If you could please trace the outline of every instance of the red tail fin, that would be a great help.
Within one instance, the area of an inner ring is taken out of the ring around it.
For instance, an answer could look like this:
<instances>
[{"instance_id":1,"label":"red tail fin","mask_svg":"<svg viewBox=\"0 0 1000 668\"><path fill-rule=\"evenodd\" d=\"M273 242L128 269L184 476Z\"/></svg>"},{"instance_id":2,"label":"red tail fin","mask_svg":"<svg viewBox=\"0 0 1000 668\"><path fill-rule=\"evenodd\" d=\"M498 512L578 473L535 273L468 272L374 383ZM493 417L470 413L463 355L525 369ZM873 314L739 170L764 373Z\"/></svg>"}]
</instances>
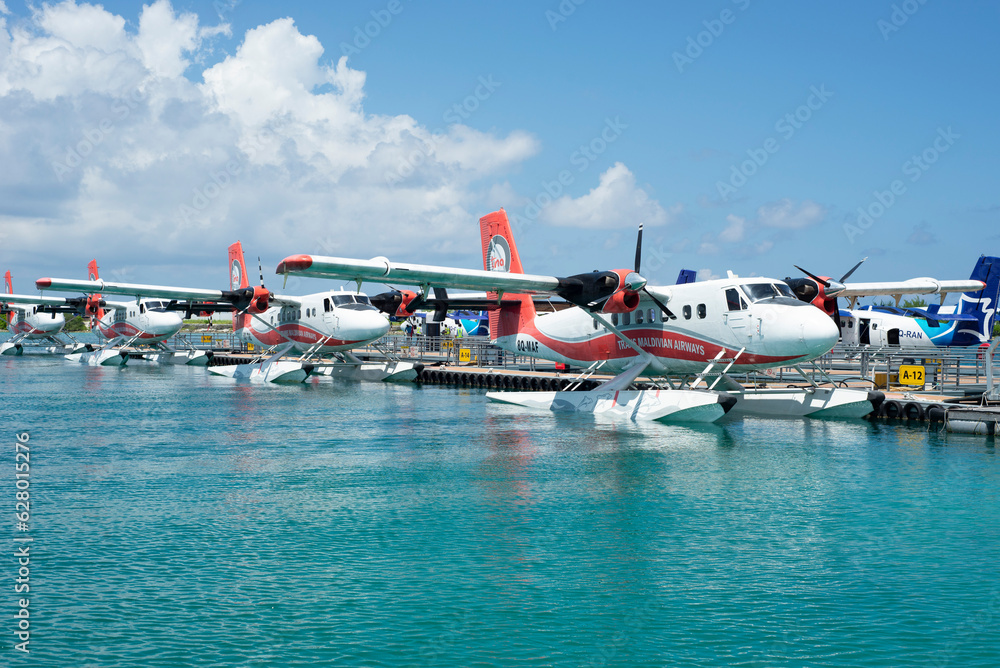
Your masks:
<instances>
[{"instance_id":1,"label":"red tail fin","mask_svg":"<svg viewBox=\"0 0 1000 668\"><path fill-rule=\"evenodd\" d=\"M524 273L514 241L513 234L505 211L501 209L481 218L480 222L484 269L491 271L515 273ZM489 319L491 339L496 340L502 337L514 335L535 319L536 313L531 296L524 294L504 294L504 300L516 300L518 304L503 307L499 310L490 311ZM493 299L497 298L497 293L489 293L489 297Z\"/></svg>"},{"instance_id":2,"label":"red tail fin","mask_svg":"<svg viewBox=\"0 0 1000 668\"><path fill-rule=\"evenodd\" d=\"M5 286L7 294L13 294L12 281L11 274L9 270L5 273ZM1 314L6 318L7 322L6 325L9 330L10 328L13 317L13 310Z\"/></svg>"},{"instance_id":3,"label":"red tail fin","mask_svg":"<svg viewBox=\"0 0 1000 668\"><path fill-rule=\"evenodd\" d=\"M236 290L249 287L249 279L246 269L244 253L242 247L241 242L237 241L229 247L230 290ZM243 313L238 313L234 308L233 313L233 332L238 331L249 326L250 315Z\"/></svg>"},{"instance_id":4,"label":"red tail fin","mask_svg":"<svg viewBox=\"0 0 1000 668\"><path fill-rule=\"evenodd\" d=\"M104 315L104 309L99 306L102 296L101 294L88 295L86 310L87 314L92 317L91 326L93 329L93 318L100 320ZM95 281L99 279L99 269L95 258L88 263L88 280Z\"/></svg>"}]
</instances>

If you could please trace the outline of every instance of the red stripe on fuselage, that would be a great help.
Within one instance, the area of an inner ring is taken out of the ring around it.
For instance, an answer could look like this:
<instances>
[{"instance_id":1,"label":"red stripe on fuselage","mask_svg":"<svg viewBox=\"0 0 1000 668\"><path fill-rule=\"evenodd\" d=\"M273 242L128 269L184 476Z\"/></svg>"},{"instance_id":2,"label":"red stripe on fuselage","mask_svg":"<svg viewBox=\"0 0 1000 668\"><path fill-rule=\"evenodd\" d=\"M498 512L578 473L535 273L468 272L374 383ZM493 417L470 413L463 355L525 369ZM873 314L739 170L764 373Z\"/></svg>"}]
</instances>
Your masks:
<instances>
[{"instance_id":1,"label":"red stripe on fuselage","mask_svg":"<svg viewBox=\"0 0 1000 668\"><path fill-rule=\"evenodd\" d=\"M322 340L321 347L326 348L333 348L354 347L363 343L363 340L349 341L327 336L300 323L286 323L264 331L251 329L252 334L261 344L271 346L279 345L290 341L311 346Z\"/></svg>"},{"instance_id":2,"label":"red stripe on fuselage","mask_svg":"<svg viewBox=\"0 0 1000 668\"><path fill-rule=\"evenodd\" d=\"M160 336L141 330L127 322L121 322L115 323L109 326L105 325L99 321L97 325L98 331L104 338L111 339L121 336L130 338L135 337L138 333L139 338L145 340L160 338L169 338L165 336Z\"/></svg>"},{"instance_id":3,"label":"red stripe on fuselage","mask_svg":"<svg viewBox=\"0 0 1000 668\"><path fill-rule=\"evenodd\" d=\"M668 330L644 328L624 331L624 335L633 341L643 350L659 358L699 362L707 362L723 351L722 358L732 358L737 351L705 340ZM637 352L613 333L607 333L580 341L565 341L551 337L538 330L533 322L522 328L520 334L532 337L556 353L572 360L587 361L622 359L639 356ZM777 356L757 354L747 351L739 359L735 366L771 364L800 359L800 356ZM516 351L522 355L528 351Z\"/></svg>"}]
</instances>

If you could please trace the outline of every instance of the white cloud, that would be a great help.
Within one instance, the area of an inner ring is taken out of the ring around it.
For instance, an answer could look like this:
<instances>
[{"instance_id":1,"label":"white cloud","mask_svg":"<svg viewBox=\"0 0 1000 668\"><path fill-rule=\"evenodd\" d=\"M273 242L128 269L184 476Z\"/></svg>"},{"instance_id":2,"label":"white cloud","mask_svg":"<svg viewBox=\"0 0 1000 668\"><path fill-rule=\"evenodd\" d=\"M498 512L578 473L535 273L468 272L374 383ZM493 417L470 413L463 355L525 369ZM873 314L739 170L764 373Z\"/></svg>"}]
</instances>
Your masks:
<instances>
[{"instance_id":1,"label":"white cloud","mask_svg":"<svg viewBox=\"0 0 1000 668\"><path fill-rule=\"evenodd\" d=\"M0 0L0 14L4 15L8 15L10 13L4 1Z\"/></svg>"},{"instance_id":2,"label":"white cloud","mask_svg":"<svg viewBox=\"0 0 1000 668\"><path fill-rule=\"evenodd\" d=\"M708 280L714 280L720 278L720 276L716 274L709 268L704 268L697 270L697 280L701 281Z\"/></svg>"},{"instance_id":3,"label":"white cloud","mask_svg":"<svg viewBox=\"0 0 1000 668\"><path fill-rule=\"evenodd\" d=\"M719 234L719 240L728 243L736 243L742 241L745 235L745 218L731 214L727 216L727 220L730 224Z\"/></svg>"},{"instance_id":4,"label":"white cloud","mask_svg":"<svg viewBox=\"0 0 1000 668\"><path fill-rule=\"evenodd\" d=\"M797 205L788 197L778 201L762 205L757 212L757 220L762 226L783 229L799 229L811 226L820 222L825 214L825 209L820 205L810 200L805 200Z\"/></svg>"},{"instance_id":5,"label":"white cloud","mask_svg":"<svg viewBox=\"0 0 1000 668\"><path fill-rule=\"evenodd\" d=\"M290 18L249 29L235 52L202 73L195 68L208 52L211 35L228 31L228 25L201 26L196 15L177 11L165 0L144 7L137 18L117 16L100 7L68 1L40 8L10 30L0 18L0 219L10 249L78 262L81 252L92 253L98 237L103 252L128 254L131 263L173 255L178 265L217 257L233 239L242 238L249 254L271 254L275 260L291 252L335 252L354 255L390 254L419 247L433 253L468 252L478 238L477 217L513 198L510 185L495 179L539 150L538 139L519 129L503 135L454 124L437 136L409 115L373 115L364 110L366 73L349 67L347 59L324 60L324 47L315 36L302 34ZM655 224L666 216L624 169L626 189L614 179L598 188L633 217L639 213Z\"/></svg>"},{"instance_id":6,"label":"white cloud","mask_svg":"<svg viewBox=\"0 0 1000 668\"><path fill-rule=\"evenodd\" d=\"M648 227L667 224L682 211L681 205L677 205L666 211L640 187L636 185L635 177L624 164L617 162L599 177L599 185L587 194L575 199L565 195L556 200L542 211L541 220L554 225L584 228L598 228L635 227L641 222Z\"/></svg>"}]
</instances>

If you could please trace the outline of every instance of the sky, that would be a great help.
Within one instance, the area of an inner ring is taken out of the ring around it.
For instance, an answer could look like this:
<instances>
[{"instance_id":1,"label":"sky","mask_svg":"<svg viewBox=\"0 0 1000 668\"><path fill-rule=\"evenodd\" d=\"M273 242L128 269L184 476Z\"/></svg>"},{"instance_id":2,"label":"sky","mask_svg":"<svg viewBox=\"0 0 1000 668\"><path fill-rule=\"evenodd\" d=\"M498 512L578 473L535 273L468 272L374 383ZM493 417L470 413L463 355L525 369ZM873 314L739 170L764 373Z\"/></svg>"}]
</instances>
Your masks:
<instances>
[{"instance_id":1,"label":"sky","mask_svg":"<svg viewBox=\"0 0 1000 668\"><path fill-rule=\"evenodd\" d=\"M96 257L107 280L209 288L228 287L227 245L240 238L252 265L260 255L266 286L281 285L273 269L287 255L303 253L482 268L477 219L503 206L514 222L517 245L526 272L561 275L632 266L638 224L645 225L642 273L654 284L671 284L681 268L696 269L702 279L727 275L799 276L793 264L836 279L866 256L853 281L900 280L920 276L967 278L979 254L1000 255L998 92L1000 3L934 0L813 2L742 0L613 3L602 0L463 2L404 0L325 3L218 1L0 3L0 268L13 271L15 292L30 293L38 276L85 277L86 262ZM284 291L299 295L334 287L319 279L292 279Z\"/></svg>"}]
</instances>

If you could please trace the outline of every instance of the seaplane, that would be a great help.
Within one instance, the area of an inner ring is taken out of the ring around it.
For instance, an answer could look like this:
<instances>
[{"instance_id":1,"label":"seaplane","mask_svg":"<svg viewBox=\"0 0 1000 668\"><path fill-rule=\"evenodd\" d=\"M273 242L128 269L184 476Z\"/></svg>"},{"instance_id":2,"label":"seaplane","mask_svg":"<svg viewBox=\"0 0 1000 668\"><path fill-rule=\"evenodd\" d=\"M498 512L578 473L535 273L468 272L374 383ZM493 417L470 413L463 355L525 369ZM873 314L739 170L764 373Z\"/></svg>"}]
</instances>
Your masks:
<instances>
[{"instance_id":1,"label":"seaplane","mask_svg":"<svg viewBox=\"0 0 1000 668\"><path fill-rule=\"evenodd\" d=\"M503 209L480 218L483 270L396 263L381 256L368 260L306 255L290 255L277 266L277 274L419 285L418 297L433 287L484 290L500 305L490 312L490 335L496 346L514 353L585 368L581 379L602 371L618 375L589 392L487 392L489 400L552 410L569 410L653 420L711 422L728 413L823 417L860 417L874 410L885 398L880 392L821 386L800 367L831 351L840 334L834 322L824 313L799 300L785 282L770 278L741 278L731 273L724 279L654 287L640 274L642 231L640 224L633 268L593 272L562 277L524 273L506 213ZM796 367L809 384L804 388L744 389L731 374L777 368ZM541 315L536 310L532 295L556 295L574 306ZM642 390L630 388L640 376L666 380L667 388Z\"/></svg>"},{"instance_id":2,"label":"seaplane","mask_svg":"<svg viewBox=\"0 0 1000 668\"><path fill-rule=\"evenodd\" d=\"M11 272L7 271L5 275L6 294L0 295L0 305L8 324L8 329L13 335L9 340L0 344L0 355L22 355L25 341L47 341L53 345L41 347L41 351L47 353L63 353L76 350L82 346L74 342L68 343L58 337L66 324L64 312L78 312L82 307L82 300L69 300L58 298L46 298L35 295L18 295L13 293Z\"/></svg>"},{"instance_id":3,"label":"seaplane","mask_svg":"<svg viewBox=\"0 0 1000 668\"><path fill-rule=\"evenodd\" d=\"M365 362L353 355L351 350L377 341L390 330L390 322L370 302L368 296L344 291L330 291L304 296L288 296L274 293L263 285L250 286L242 244L238 241L229 247L230 290L222 290L108 282L95 277L92 281L71 281L59 279L39 279L38 288L84 291L134 296L139 300L153 298L164 300L163 307L168 311L207 312L229 310L233 311L233 328L240 340L262 346L268 351L253 363L209 366L210 373L253 382L302 382L310 375L335 377L359 380L380 380L403 381L416 379L418 366L385 356L383 362ZM302 357L297 360L282 359L293 351Z\"/></svg>"},{"instance_id":4,"label":"seaplane","mask_svg":"<svg viewBox=\"0 0 1000 668\"><path fill-rule=\"evenodd\" d=\"M163 343L179 332L183 324L179 315L167 311L163 302L138 299L134 302L113 302L105 300L98 287L102 284L96 259L88 264L89 280L42 278L36 280L36 288L42 291L48 290L78 292L83 292L83 313L91 318L91 329L105 340L105 344L97 348L80 351L65 355L66 359L93 366L124 366L129 360L128 348L135 346L147 346L155 349L155 353L149 353L152 361L167 362L178 364L203 364L207 362L203 351L176 351Z\"/></svg>"},{"instance_id":5,"label":"seaplane","mask_svg":"<svg viewBox=\"0 0 1000 668\"><path fill-rule=\"evenodd\" d=\"M797 297L818 307L832 317L840 329L843 343L849 346L896 349L917 352L950 346L965 347L982 345L990 340L997 312L997 303L1000 298L1000 258L984 255L978 259L968 280L941 280L924 277L895 282L845 283L846 279L860 266L864 259L838 280L813 274L797 266L809 278L785 278ZM899 307L900 300L903 294L940 295L940 302L923 307ZM856 307L857 299L863 296L887 296L895 299L895 305L871 305ZM957 306L945 306L944 301L949 293L961 293ZM850 307L842 309L837 301L841 298L847 299Z\"/></svg>"}]
</instances>

